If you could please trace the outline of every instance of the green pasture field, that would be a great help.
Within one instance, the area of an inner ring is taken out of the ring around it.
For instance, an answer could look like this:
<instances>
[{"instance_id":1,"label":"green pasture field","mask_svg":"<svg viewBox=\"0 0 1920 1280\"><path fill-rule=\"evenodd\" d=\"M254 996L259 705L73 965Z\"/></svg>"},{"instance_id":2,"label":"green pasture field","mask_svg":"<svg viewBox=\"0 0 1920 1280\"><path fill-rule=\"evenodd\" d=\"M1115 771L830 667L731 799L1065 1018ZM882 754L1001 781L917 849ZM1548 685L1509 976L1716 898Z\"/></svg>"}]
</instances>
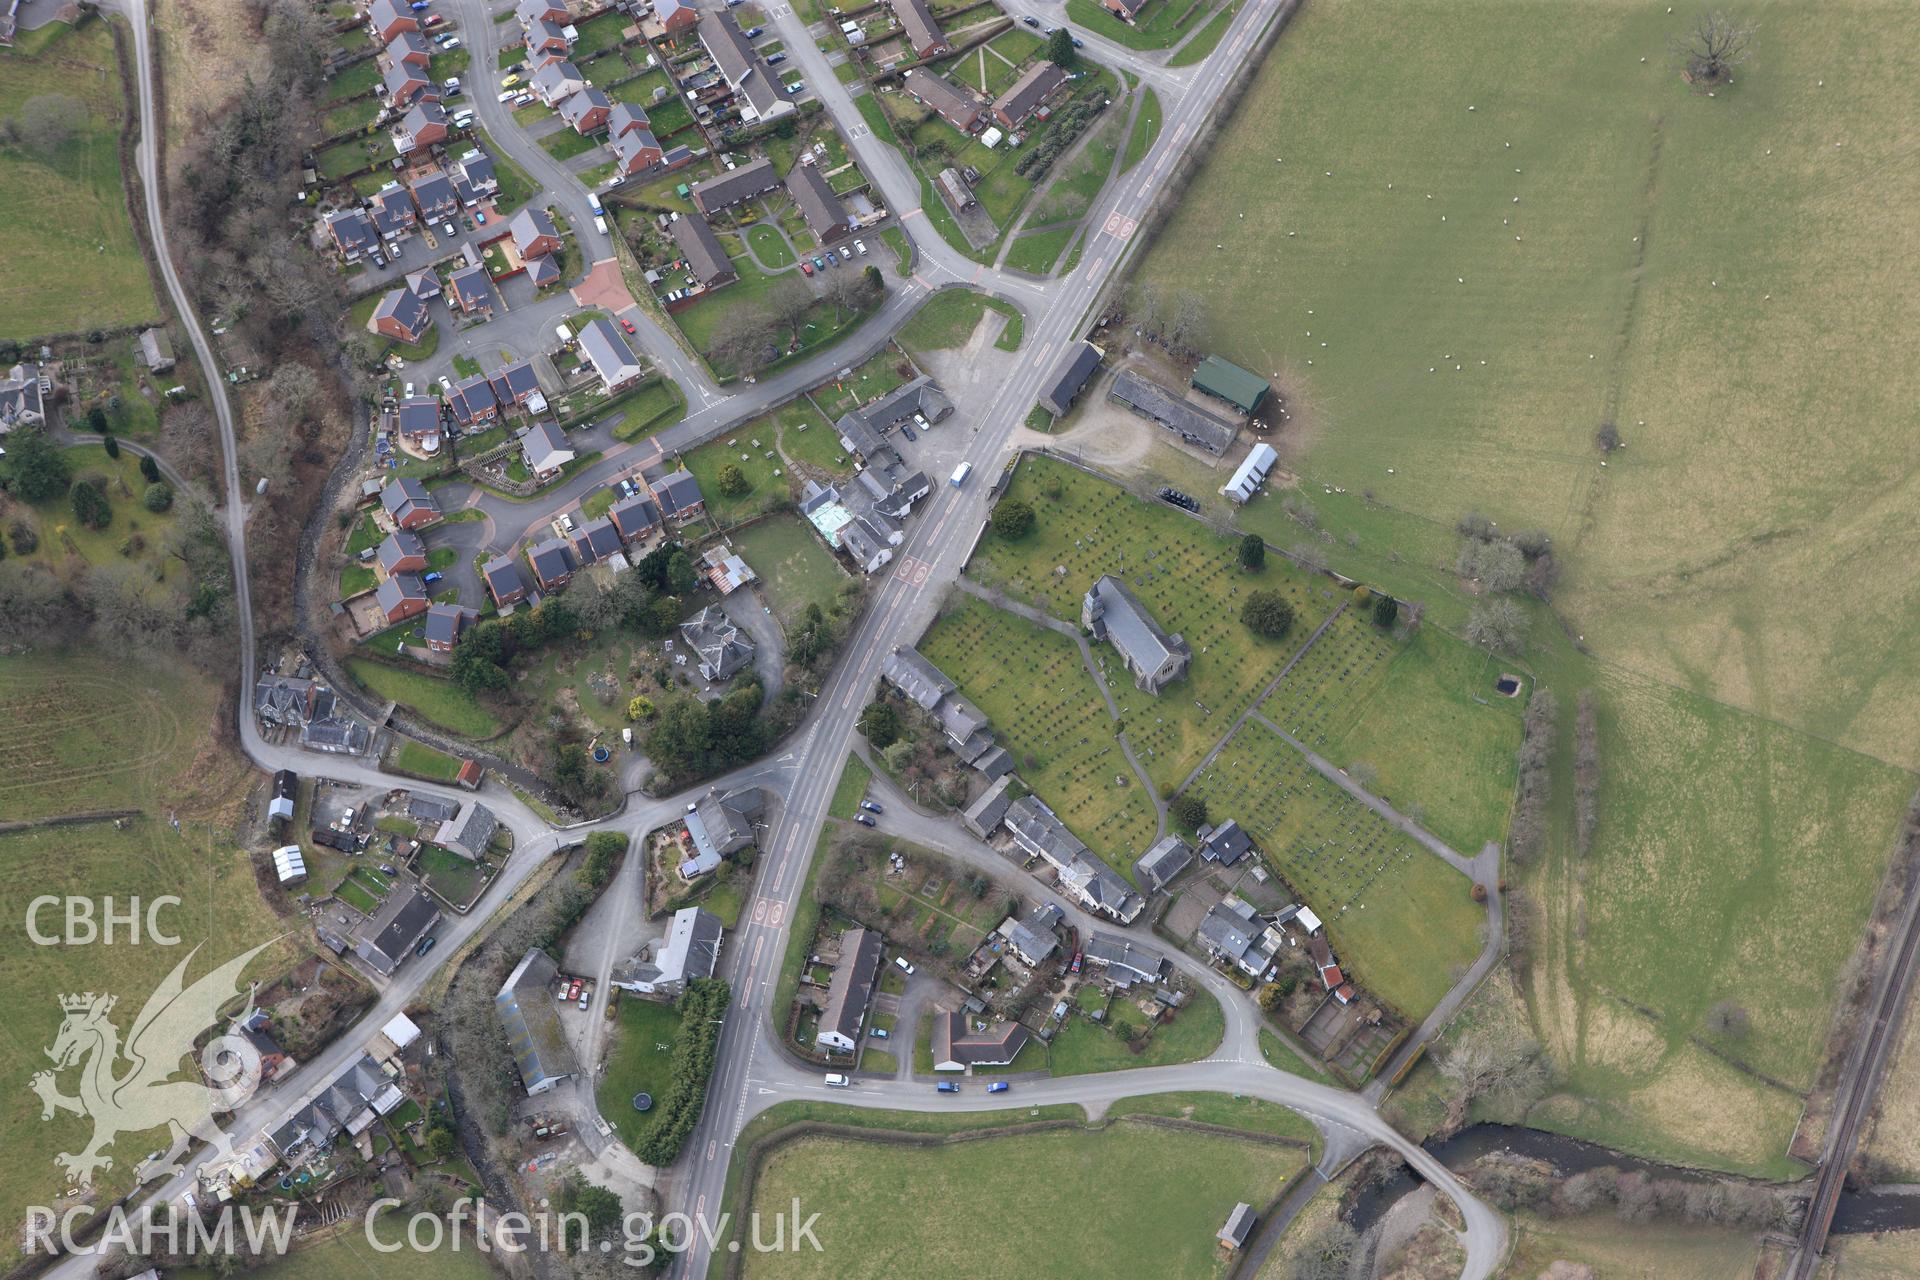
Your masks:
<instances>
[{"instance_id":1,"label":"green pasture field","mask_svg":"<svg viewBox=\"0 0 1920 1280\"><path fill-rule=\"evenodd\" d=\"M816 604L828 611L851 578L810 527L798 516L781 513L730 534L729 541L760 577L760 588L782 626L795 626L807 604Z\"/></svg>"},{"instance_id":2,"label":"green pasture field","mask_svg":"<svg viewBox=\"0 0 1920 1280\"><path fill-rule=\"evenodd\" d=\"M376 1251L358 1217L350 1229L297 1246L283 1257L249 1270L261 1280L361 1280L398 1270L413 1280L488 1280L496 1274L485 1253L476 1247L472 1235L465 1235L456 1250L454 1228L444 1224L444 1243L436 1249L413 1249L408 1242L409 1212L395 1209L381 1216L370 1229L383 1248ZM184 1268L168 1272L181 1280L214 1280L214 1271L202 1268ZM418 1238L427 1243L434 1239L434 1229L422 1224ZM384 1251L397 1244L399 1252Z\"/></svg>"},{"instance_id":3,"label":"green pasture field","mask_svg":"<svg viewBox=\"0 0 1920 1280\"><path fill-rule=\"evenodd\" d=\"M948 289L936 294L924 304L897 336L901 345L914 352L959 348L966 343L987 311L992 310L1007 317L1007 323L994 345L1003 350L1017 350L1023 335L1024 322L1021 313L1009 302L967 289Z\"/></svg>"},{"instance_id":4,"label":"green pasture field","mask_svg":"<svg viewBox=\"0 0 1920 1280\"><path fill-rule=\"evenodd\" d=\"M469 693L448 679L364 659L350 659L347 665L352 677L376 697L397 701L428 720L454 733L477 740L483 740L497 735L503 726L496 716L478 703Z\"/></svg>"},{"instance_id":5,"label":"green pasture field","mask_svg":"<svg viewBox=\"0 0 1920 1280\"><path fill-rule=\"evenodd\" d=\"M1126 127L1126 111L1117 106L1103 113L1084 134L1077 153L1064 164L1058 163L1051 169L1052 179L1027 219L1034 226L1083 218L1105 184L1120 146L1121 135Z\"/></svg>"},{"instance_id":6,"label":"green pasture field","mask_svg":"<svg viewBox=\"0 0 1920 1280\"><path fill-rule=\"evenodd\" d=\"M1331 583L1306 575L1275 555L1258 575L1239 569L1234 542L1167 506L1142 500L1112 483L1051 459L1031 455L1022 461L1006 494L1028 502L1039 516L1035 529L1016 543L989 533L969 567L969 573L1077 626L1082 595L1103 573L1122 578L1165 629L1182 636L1195 653L1187 676L1156 698L1137 689L1110 645L1094 644L1093 653L1120 708L1129 740L1163 795L1175 789L1333 608ZM1290 633L1276 640L1255 637L1237 617L1245 593L1257 588L1281 591L1293 604L1297 619Z\"/></svg>"},{"instance_id":7,"label":"green pasture field","mask_svg":"<svg viewBox=\"0 0 1920 1280\"><path fill-rule=\"evenodd\" d=\"M686 404L684 396L674 382L665 378L659 378L634 391L625 393L602 408L604 413L617 408L624 414L613 430L614 437L623 441L635 440L680 420L684 415Z\"/></svg>"},{"instance_id":8,"label":"green pasture field","mask_svg":"<svg viewBox=\"0 0 1920 1280\"><path fill-rule=\"evenodd\" d=\"M1192 790L1206 799L1212 820L1235 818L1253 837L1259 849L1326 924L1336 956L1362 985L1414 1020L1424 1017L1454 982L1453 968L1469 963L1479 950L1483 909L1471 901L1468 879L1317 773L1301 755L1263 725L1249 721L1196 781Z\"/></svg>"},{"instance_id":9,"label":"green pasture field","mask_svg":"<svg viewBox=\"0 0 1920 1280\"><path fill-rule=\"evenodd\" d=\"M461 767L461 760L409 739L402 742L395 754L393 765L409 773L432 780L452 783Z\"/></svg>"},{"instance_id":10,"label":"green pasture field","mask_svg":"<svg viewBox=\"0 0 1920 1280\"><path fill-rule=\"evenodd\" d=\"M1311 1147L1319 1141L1319 1130L1304 1115L1289 1108L1257 1098L1233 1097L1226 1094L1194 1091L1146 1095L1120 1100L1109 1107L1107 1115L1112 1118L1139 1115L1165 1116L1249 1132L1294 1139Z\"/></svg>"},{"instance_id":11,"label":"green pasture field","mask_svg":"<svg viewBox=\"0 0 1920 1280\"><path fill-rule=\"evenodd\" d=\"M42 42L33 55L0 50L0 118L15 116L30 98L55 93L71 96L86 107L71 136L44 158L23 145L0 145L0 263L0 340L142 323L160 314L129 211L118 150L119 131L127 113L111 35L104 23L95 21Z\"/></svg>"},{"instance_id":12,"label":"green pasture field","mask_svg":"<svg viewBox=\"0 0 1920 1280\"><path fill-rule=\"evenodd\" d=\"M1003 263L1006 267L1039 276L1050 275L1062 254L1080 231L1079 224L1044 231L1024 233L1016 237L1007 251Z\"/></svg>"},{"instance_id":13,"label":"green pasture field","mask_svg":"<svg viewBox=\"0 0 1920 1280\"><path fill-rule=\"evenodd\" d=\"M1511 1271L1514 1275L1544 1274L1559 1261L1591 1269L1594 1275L1636 1275L1687 1276L1695 1280L1746 1280L1754 1274L1760 1260L1759 1246L1751 1235L1735 1228L1656 1222L1637 1224L1629 1231L1623 1231L1616 1217L1599 1214L1566 1218L1525 1213L1516 1215ZM1915 1273L1906 1269L1885 1273L1855 1269L1844 1262L1837 1274L1847 1280L1890 1280ZM1881 1236L1843 1236L1843 1258L1851 1260L1856 1243L1865 1246Z\"/></svg>"},{"instance_id":14,"label":"green pasture field","mask_svg":"<svg viewBox=\"0 0 1920 1280\"><path fill-rule=\"evenodd\" d=\"M832 420L901 386L912 376L912 366L895 346L888 345L853 370L850 376L835 378L812 389L810 396L822 413Z\"/></svg>"},{"instance_id":15,"label":"green pasture field","mask_svg":"<svg viewBox=\"0 0 1920 1280\"><path fill-rule=\"evenodd\" d=\"M1219 1277L1228 1265L1213 1236L1238 1201L1266 1205L1307 1165L1302 1148L1150 1126L1135 1122L1095 1132L1072 1129L1002 1136L928 1148L815 1137L797 1139L771 1153L756 1181L754 1203L765 1212L794 1198L837 1206L816 1227L824 1251L765 1255L746 1252L745 1276L843 1276L850 1257L871 1275L912 1273L930 1280L1029 1270L1035 1240L1046 1241L1048 1275L1068 1280L1129 1274L1193 1277ZM905 1188L917 1204L966 1206L967 1212L900 1213ZM1154 1212L1141 1213L1134 1187L1155 1186Z\"/></svg>"},{"instance_id":16,"label":"green pasture field","mask_svg":"<svg viewBox=\"0 0 1920 1280\"><path fill-rule=\"evenodd\" d=\"M1015 756L1021 778L1048 803L1075 834L1116 871L1132 880L1132 864L1156 838L1157 826L1153 806L1121 750L1114 724L1073 640L968 596L938 621L920 643L920 652L941 669L990 720L992 732Z\"/></svg>"},{"instance_id":17,"label":"green pasture field","mask_svg":"<svg viewBox=\"0 0 1920 1280\"><path fill-rule=\"evenodd\" d=\"M618 1029L607 1057L606 1068L595 1089L599 1112L614 1125L622 1140L632 1148L652 1121L650 1115L634 1112L631 1100L636 1093L647 1092L660 1099L673 1079L671 1068L672 1050L683 1020L677 1005L622 995L618 1009Z\"/></svg>"}]
</instances>

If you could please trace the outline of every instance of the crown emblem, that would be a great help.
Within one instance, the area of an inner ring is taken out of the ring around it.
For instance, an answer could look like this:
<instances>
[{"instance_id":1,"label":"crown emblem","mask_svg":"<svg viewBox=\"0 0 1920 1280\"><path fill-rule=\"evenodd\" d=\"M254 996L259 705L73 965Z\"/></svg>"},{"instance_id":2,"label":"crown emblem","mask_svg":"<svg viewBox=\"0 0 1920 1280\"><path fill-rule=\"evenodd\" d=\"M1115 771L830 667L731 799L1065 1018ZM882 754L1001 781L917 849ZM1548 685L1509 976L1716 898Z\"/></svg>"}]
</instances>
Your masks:
<instances>
[{"instance_id":1,"label":"crown emblem","mask_svg":"<svg viewBox=\"0 0 1920 1280\"><path fill-rule=\"evenodd\" d=\"M99 1012L103 1013L109 1012L117 1001L117 997L97 997L92 991L84 994L73 994L62 996L59 1001L63 1012L87 1012L93 1010L97 1004Z\"/></svg>"}]
</instances>

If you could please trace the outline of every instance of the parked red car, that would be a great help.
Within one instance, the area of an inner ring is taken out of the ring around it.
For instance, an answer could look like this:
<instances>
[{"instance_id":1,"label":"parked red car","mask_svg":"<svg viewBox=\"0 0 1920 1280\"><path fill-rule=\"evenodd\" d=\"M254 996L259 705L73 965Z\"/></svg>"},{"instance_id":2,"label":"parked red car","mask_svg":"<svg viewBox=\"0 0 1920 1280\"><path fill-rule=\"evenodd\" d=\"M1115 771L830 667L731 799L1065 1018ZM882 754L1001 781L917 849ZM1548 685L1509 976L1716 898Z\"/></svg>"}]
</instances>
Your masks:
<instances>
[{"instance_id":1,"label":"parked red car","mask_svg":"<svg viewBox=\"0 0 1920 1280\"><path fill-rule=\"evenodd\" d=\"M637 329L631 320L621 318L620 323L624 330L629 334L637 334Z\"/></svg>"},{"instance_id":2,"label":"parked red car","mask_svg":"<svg viewBox=\"0 0 1920 1280\"><path fill-rule=\"evenodd\" d=\"M814 273L811 263L803 259L800 264L801 269L806 276L812 276Z\"/></svg>"}]
</instances>

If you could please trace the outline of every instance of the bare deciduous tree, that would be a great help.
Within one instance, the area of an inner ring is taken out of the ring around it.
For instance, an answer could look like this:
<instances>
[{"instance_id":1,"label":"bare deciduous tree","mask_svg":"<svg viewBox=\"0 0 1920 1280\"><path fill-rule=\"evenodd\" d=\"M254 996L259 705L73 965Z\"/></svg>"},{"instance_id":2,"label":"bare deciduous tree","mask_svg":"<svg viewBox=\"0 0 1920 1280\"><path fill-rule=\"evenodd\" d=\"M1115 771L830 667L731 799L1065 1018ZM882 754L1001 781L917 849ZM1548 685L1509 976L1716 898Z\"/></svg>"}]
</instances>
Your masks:
<instances>
[{"instance_id":1,"label":"bare deciduous tree","mask_svg":"<svg viewBox=\"0 0 1920 1280\"><path fill-rule=\"evenodd\" d=\"M1750 1030L1750 1019L1746 1010L1735 1002L1723 1000L1715 1004L1708 1012L1706 1021L1709 1029L1716 1034L1733 1038L1744 1038Z\"/></svg>"},{"instance_id":2,"label":"bare deciduous tree","mask_svg":"<svg viewBox=\"0 0 1920 1280\"><path fill-rule=\"evenodd\" d=\"M773 326L771 319L765 312L753 307L736 307L721 318L716 327L710 353L719 363L733 367L743 374L754 374L767 365L772 358Z\"/></svg>"},{"instance_id":3,"label":"bare deciduous tree","mask_svg":"<svg viewBox=\"0 0 1920 1280\"><path fill-rule=\"evenodd\" d=\"M1734 68L1747 62L1752 54L1757 24L1720 10L1708 10L1699 16L1691 28L1674 42L1675 54L1681 59L1684 71L1689 81L1698 87L1707 88L1730 82Z\"/></svg>"},{"instance_id":4,"label":"bare deciduous tree","mask_svg":"<svg viewBox=\"0 0 1920 1280\"><path fill-rule=\"evenodd\" d=\"M1348 1274L1351 1260L1359 1242L1357 1233L1345 1222L1336 1218L1317 1229L1301 1242L1292 1263L1292 1280L1343 1280Z\"/></svg>"},{"instance_id":5,"label":"bare deciduous tree","mask_svg":"<svg viewBox=\"0 0 1920 1280\"><path fill-rule=\"evenodd\" d=\"M796 280L789 278L779 282L766 294L766 305L775 324L787 331L789 345L798 340L802 329L812 309L814 300L811 290Z\"/></svg>"},{"instance_id":6,"label":"bare deciduous tree","mask_svg":"<svg viewBox=\"0 0 1920 1280\"><path fill-rule=\"evenodd\" d=\"M1527 615L1513 601L1498 599L1480 603L1473 608L1467 621L1465 633L1471 643L1495 652L1516 653L1523 647L1529 626Z\"/></svg>"}]
</instances>

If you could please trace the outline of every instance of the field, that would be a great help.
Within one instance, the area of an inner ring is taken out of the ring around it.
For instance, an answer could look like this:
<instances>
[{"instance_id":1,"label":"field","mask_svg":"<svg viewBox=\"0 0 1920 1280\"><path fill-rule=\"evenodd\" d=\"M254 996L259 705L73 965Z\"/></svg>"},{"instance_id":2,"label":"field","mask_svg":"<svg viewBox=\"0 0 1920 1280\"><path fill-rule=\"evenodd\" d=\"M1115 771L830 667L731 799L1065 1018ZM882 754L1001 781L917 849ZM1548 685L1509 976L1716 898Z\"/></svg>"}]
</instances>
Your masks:
<instances>
[{"instance_id":1,"label":"field","mask_svg":"<svg viewBox=\"0 0 1920 1280\"><path fill-rule=\"evenodd\" d=\"M1109 1023L1097 1024L1082 1016L1071 1017L1052 1042L1047 1061L1051 1074L1057 1077L1189 1062L1205 1058L1220 1047L1224 1033L1224 1016L1217 1001L1204 991L1196 991L1171 1022L1154 1026L1142 1052L1135 1054L1112 1028L1121 1023L1140 1024L1146 1020L1131 1000L1116 999L1108 1013Z\"/></svg>"},{"instance_id":2,"label":"field","mask_svg":"<svg viewBox=\"0 0 1920 1280\"><path fill-rule=\"evenodd\" d=\"M1838 1255L1838 1268L1831 1273L1821 1272L1822 1280L1911 1280L1920 1275L1920 1238L1914 1231L1893 1231L1868 1235L1848 1235L1830 1240L1827 1252Z\"/></svg>"},{"instance_id":3,"label":"field","mask_svg":"<svg viewBox=\"0 0 1920 1280\"><path fill-rule=\"evenodd\" d=\"M1920 32L1869 3L1770 5L1750 65L1711 98L1680 83L1667 44L1693 16L1659 6L1488 0L1433 23L1423 6L1334 3L1305 7L1279 41L1196 184L1140 268L1145 281L1197 290L1216 308L1212 349L1277 379L1293 411L1280 445L1317 512L1332 560L1434 605L1430 618L1455 627L1469 604L1446 579L1465 511L1550 534L1564 576L1536 622L1529 671L1560 695L1564 724L1582 687L1597 693L1603 748L1601 814L1591 854L1575 865L1562 749L1551 859L1529 878L1555 942L1526 994L1540 1035L1564 1071L1568 1094L1537 1107L1530 1121L1648 1153L1776 1174L1817 1062L1841 966L1857 944L1920 749L1906 728L1920 709L1920 657L1897 624L1920 598L1920 568L1891 531L1911 524L1920 496L1904 431L1920 373L1905 351L1912 297L1883 268L1913 255L1919 174L1904 158L1920 87L1892 71L1920 55ZM1740 1044L1712 1043L1752 1072L1729 1066L1699 1043L1706 1009L1725 999L1746 1008L1754 1029ZM1284 546L1305 536L1270 497L1250 505L1243 521ZM1593 436L1611 420L1627 445L1602 463ZM1392 85L1360 87L1387 63ZM1831 427L1808 436L1808 405ZM1265 209L1257 230L1234 209Z\"/></svg>"},{"instance_id":4,"label":"field","mask_svg":"<svg viewBox=\"0 0 1920 1280\"><path fill-rule=\"evenodd\" d=\"M253 1268L248 1273L264 1280L368 1280L402 1271L411 1280L490 1280L496 1274L485 1253L475 1246L470 1220L458 1248L454 1248L455 1235L449 1226L444 1247L429 1250L415 1249L408 1244L408 1213L395 1209L381 1218L372 1229L383 1247L402 1246L404 1253L377 1251L369 1242L360 1215L353 1215L340 1233L295 1249L279 1261ZM206 1269L170 1269L168 1275L184 1280L213 1280L214 1273ZM426 1243L434 1239L434 1229L422 1224L418 1238Z\"/></svg>"},{"instance_id":5,"label":"field","mask_svg":"<svg viewBox=\"0 0 1920 1280\"><path fill-rule=\"evenodd\" d=\"M170 511L156 514L144 507L143 497L147 484L140 472L137 457L124 449L116 460L99 445L77 445L63 451L76 483L87 475L103 475L112 518L104 528L93 530L78 522L66 493L37 505L14 504L5 525L10 529L15 520L23 520L34 529L38 540L35 550L21 559L45 564L68 582L80 571L75 560L94 570L106 570L121 563L138 570L140 589L149 602L161 603L186 596L192 587L191 576L181 560L167 552L168 533L177 520L181 496ZM0 461L0 475L6 472L6 464Z\"/></svg>"},{"instance_id":6,"label":"field","mask_svg":"<svg viewBox=\"0 0 1920 1280\"><path fill-rule=\"evenodd\" d=\"M159 315L151 283L128 210L118 151L119 130L126 113L111 35L102 21L56 36L32 57L0 50L0 117L14 117L28 100L46 94L67 94L85 105L85 119L72 119L73 133L43 158L23 145L0 145L0 258L8 267L0 276L0 340L141 323Z\"/></svg>"},{"instance_id":7,"label":"field","mask_svg":"<svg viewBox=\"0 0 1920 1280\"><path fill-rule=\"evenodd\" d=\"M1265 1206L1306 1164L1302 1149L1123 1123L1100 1133L1072 1130L1006 1136L928 1148L904 1147L830 1138L801 1138L776 1150L760 1172L753 1200L767 1211L794 1198L826 1209L815 1229L824 1251L746 1256L745 1275L800 1277L846 1275L847 1259L858 1259L861 1275L915 1274L924 1280L1029 1273L1035 1240L1046 1240L1047 1274L1064 1280L1119 1275L1210 1277L1225 1271L1212 1235L1238 1200ZM1137 1187L1155 1187L1154 1212L1140 1213ZM950 1207L949 1212L900 1212L907 1203ZM1083 1177L1097 1167L1102 1177Z\"/></svg>"},{"instance_id":8,"label":"field","mask_svg":"<svg viewBox=\"0 0 1920 1280\"><path fill-rule=\"evenodd\" d=\"M496 716L478 703L472 696L449 679L365 659L353 659L348 662L348 668L354 679L375 696L398 702L436 725L465 737L481 740L495 736L504 727Z\"/></svg>"},{"instance_id":9,"label":"field","mask_svg":"<svg viewBox=\"0 0 1920 1280\"><path fill-rule=\"evenodd\" d=\"M1132 864L1157 836L1154 806L1128 765L1116 737L1115 726L1072 639L968 597L941 619L918 646L990 720L993 733L1017 757L1020 778L1047 802L1076 835L1113 868L1131 879Z\"/></svg>"},{"instance_id":10,"label":"field","mask_svg":"<svg viewBox=\"0 0 1920 1280\"><path fill-rule=\"evenodd\" d=\"M828 610L851 579L803 520L787 513L764 519L729 536L734 548L760 576L760 589L783 626L793 626L810 602Z\"/></svg>"},{"instance_id":11,"label":"field","mask_svg":"<svg viewBox=\"0 0 1920 1280\"><path fill-rule=\"evenodd\" d=\"M671 1081L671 1047L680 1030L682 1018L678 1006L623 995L618 1006L618 1032L607 1055L605 1069L596 1086L597 1107L631 1148L649 1123L649 1118L634 1111L631 1100L636 1093L649 1092L659 1099Z\"/></svg>"},{"instance_id":12,"label":"field","mask_svg":"<svg viewBox=\"0 0 1920 1280\"><path fill-rule=\"evenodd\" d=\"M1094 654L1121 709L1129 740L1161 792L1172 792L1332 609L1331 586L1271 556L1263 573L1249 576L1237 567L1234 543L1169 507L1141 500L1124 489L1053 460L1029 456L1021 464L1006 494L1029 502L1039 517L1034 531L1015 543L989 534L968 572L1077 626L1081 598L1103 573L1122 577L1165 629L1183 636L1195 653L1187 677L1156 698L1136 689L1110 645L1095 645ZM1255 588L1279 590L1292 602L1297 620L1291 632L1276 641L1253 636L1238 620L1239 594Z\"/></svg>"},{"instance_id":13,"label":"field","mask_svg":"<svg viewBox=\"0 0 1920 1280\"><path fill-rule=\"evenodd\" d=\"M1194 785L1215 820L1233 816L1250 832L1260 850L1325 922L1336 955L1361 984L1414 1019L1423 1018L1456 979L1452 971L1478 954L1482 909L1471 901L1469 880L1314 771L1305 759L1264 726L1249 722Z\"/></svg>"},{"instance_id":14,"label":"field","mask_svg":"<svg viewBox=\"0 0 1920 1280\"><path fill-rule=\"evenodd\" d=\"M1107 1115L1112 1118L1134 1115L1152 1115L1172 1117L1294 1140L1311 1145L1319 1141L1319 1132L1312 1122L1299 1113L1281 1105L1256 1098L1234 1097L1225 1094L1204 1092L1178 1092L1147 1095L1120 1100L1109 1107Z\"/></svg>"},{"instance_id":15,"label":"field","mask_svg":"<svg viewBox=\"0 0 1920 1280\"><path fill-rule=\"evenodd\" d=\"M1543 1275L1557 1259L1593 1267L1597 1276L1634 1275L1686 1276L1693 1280L1746 1280L1754 1274L1759 1251L1754 1239L1735 1230L1681 1225L1662 1222L1637 1223L1628 1231L1611 1215L1551 1219L1525 1213L1516 1218L1515 1244L1510 1269L1512 1275Z\"/></svg>"},{"instance_id":16,"label":"field","mask_svg":"<svg viewBox=\"0 0 1920 1280\"><path fill-rule=\"evenodd\" d=\"M948 289L935 294L897 335L899 343L910 351L951 349L964 346L987 311L992 310L1006 316L1007 322L995 344L1000 350L1017 350L1023 334L1024 319L1011 303L966 289Z\"/></svg>"}]
</instances>

